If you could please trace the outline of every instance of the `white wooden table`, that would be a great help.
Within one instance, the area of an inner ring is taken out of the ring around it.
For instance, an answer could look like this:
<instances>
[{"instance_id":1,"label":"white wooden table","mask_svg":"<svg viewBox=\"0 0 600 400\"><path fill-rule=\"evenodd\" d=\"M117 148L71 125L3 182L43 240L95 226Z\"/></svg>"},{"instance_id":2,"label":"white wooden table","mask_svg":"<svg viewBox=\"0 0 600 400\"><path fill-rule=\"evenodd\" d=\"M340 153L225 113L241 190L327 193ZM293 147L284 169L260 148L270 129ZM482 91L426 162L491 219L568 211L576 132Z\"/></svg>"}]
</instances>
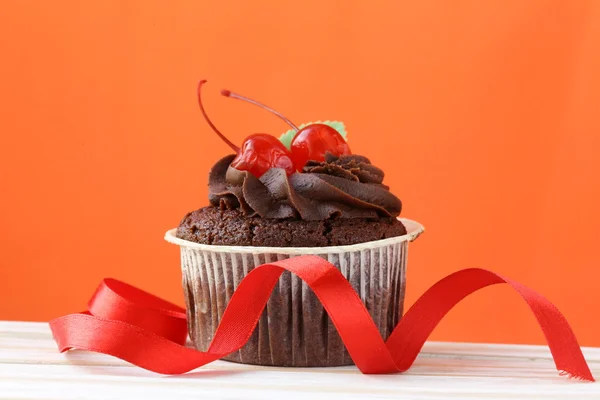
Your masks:
<instances>
[{"instance_id":1,"label":"white wooden table","mask_svg":"<svg viewBox=\"0 0 600 400\"><path fill-rule=\"evenodd\" d=\"M546 346L496 345L428 342L413 367L404 374L386 375L363 375L354 367L308 369L296 369L249 366L219 361L182 376L163 376L146 371L110 356L78 351L59 355L46 323L0 322L0 399L146 399L275 399L282 400L305 399L471 399L600 399L600 383L583 383L559 377ZM584 353L596 378L600 378L600 348L583 348Z\"/></svg>"}]
</instances>

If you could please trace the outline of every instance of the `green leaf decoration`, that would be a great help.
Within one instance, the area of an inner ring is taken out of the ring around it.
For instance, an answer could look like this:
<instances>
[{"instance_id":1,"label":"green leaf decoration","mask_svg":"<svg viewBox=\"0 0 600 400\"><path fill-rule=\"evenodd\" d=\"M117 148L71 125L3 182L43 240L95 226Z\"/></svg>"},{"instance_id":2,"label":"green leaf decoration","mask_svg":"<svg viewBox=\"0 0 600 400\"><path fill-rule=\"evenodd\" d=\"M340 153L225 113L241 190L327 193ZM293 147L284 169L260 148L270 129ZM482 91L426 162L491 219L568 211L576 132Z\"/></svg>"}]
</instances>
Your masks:
<instances>
[{"instance_id":1,"label":"green leaf decoration","mask_svg":"<svg viewBox=\"0 0 600 400\"><path fill-rule=\"evenodd\" d=\"M339 121L318 121L306 123L299 125L299 129L301 129L308 125L313 124L320 123L328 125L337 130L344 139L347 140L347 134L345 126L343 122ZM290 129L280 136L279 140L289 149L291 149L291 142L295 135L297 131Z\"/></svg>"}]
</instances>

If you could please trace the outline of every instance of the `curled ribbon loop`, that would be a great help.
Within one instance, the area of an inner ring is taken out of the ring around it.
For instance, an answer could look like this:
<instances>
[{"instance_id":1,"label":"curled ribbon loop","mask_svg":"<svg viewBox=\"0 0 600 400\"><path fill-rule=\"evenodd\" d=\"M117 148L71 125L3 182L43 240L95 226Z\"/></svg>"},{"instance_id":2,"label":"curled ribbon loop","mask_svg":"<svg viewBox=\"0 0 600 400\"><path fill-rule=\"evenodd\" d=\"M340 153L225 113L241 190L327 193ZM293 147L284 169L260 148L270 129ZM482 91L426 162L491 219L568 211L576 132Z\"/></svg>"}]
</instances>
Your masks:
<instances>
[{"instance_id":1,"label":"curled ribbon loop","mask_svg":"<svg viewBox=\"0 0 600 400\"><path fill-rule=\"evenodd\" d=\"M349 283L331 263L317 256L302 256L262 265L251 271L241 282L231 298L208 350L203 352L184 346L187 337L186 314L184 309L127 284L113 279L104 280L90 301L87 312L60 317L50 322L50 328L61 352L73 349L87 350L112 355L148 370L164 374L179 374L187 372L221 358L241 348L249 339L277 281L284 270L299 276L313 291L328 313L356 366L365 374L380 374L406 371L413 363L429 335L449 310L468 295L484 287L505 282L518 292L532 310L545 336L558 370L574 377L589 381L594 380L573 332L565 318L551 302L536 292L516 282L489 271L481 269L466 269L447 276L424 293L403 317L385 343L364 305Z\"/></svg>"}]
</instances>

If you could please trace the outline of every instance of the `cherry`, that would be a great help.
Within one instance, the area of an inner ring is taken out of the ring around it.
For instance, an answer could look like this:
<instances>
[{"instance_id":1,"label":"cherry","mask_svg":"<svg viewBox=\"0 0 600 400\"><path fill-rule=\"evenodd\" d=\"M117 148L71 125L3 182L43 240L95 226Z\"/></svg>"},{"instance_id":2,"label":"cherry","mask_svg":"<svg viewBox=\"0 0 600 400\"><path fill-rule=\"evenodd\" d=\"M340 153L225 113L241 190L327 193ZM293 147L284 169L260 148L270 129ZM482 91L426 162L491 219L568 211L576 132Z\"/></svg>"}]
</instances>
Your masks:
<instances>
[{"instance_id":1,"label":"cherry","mask_svg":"<svg viewBox=\"0 0 600 400\"><path fill-rule=\"evenodd\" d=\"M257 101L240 95L227 90L222 90L221 95L248 102L269 111L283 120L297 132L294 137L291 143L291 156L297 170L301 171L308 160L321 161L325 161L325 154L328 152L336 156L348 155L351 154L349 146L339 132L328 125L319 123L307 125L305 128L300 129L291 121L276 111Z\"/></svg>"},{"instance_id":2,"label":"cherry","mask_svg":"<svg viewBox=\"0 0 600 400\"><path fill-rule=\"evenodd\" d=\"M349 146L339 132L332 127L325 124L318 123L311 124L299 130L291 141L291 148L292 160L298 169L303 168L307 161L311 160L320 162L325 161L325 154L328 152L336 156L350 155L351 153Z\"/></svg>"},{"instance_id":3,"label":"cherry","mask_svg":"<svg viewBox=\"0 0 600 400\"><path fill-rule=\"evenodd\" d=\"M296 169L292 160L290 151L275 137L267 134L255 134L251 135L245 139L241 147L237 146L228 139L217 129L208 116L203 106L201 98L201 89L206 80L201 80L198 86L198 101L200 109L207 123L218 136L230 147L236 152L236 156L229 166L241 171L247 171L259 178L268 170L272 168L283 168L288 176L295 172Z\"/></svg>"},{"instance_id":4,"label":"cherry","mask_svg":"<svg viewBox=\"0 0 600 400\"><path fill-rule=\"evenodd\" d=\"M238 170L248 171L257 177L261 177L265 172L272 168L280 168L285 170L288 176L294 173L296 169L293 162L289 151L278 139L271 135L258 133L251 135L245 139L242 145L241 151L232 162L230 166Z\"/></svg>"}]
</instances>

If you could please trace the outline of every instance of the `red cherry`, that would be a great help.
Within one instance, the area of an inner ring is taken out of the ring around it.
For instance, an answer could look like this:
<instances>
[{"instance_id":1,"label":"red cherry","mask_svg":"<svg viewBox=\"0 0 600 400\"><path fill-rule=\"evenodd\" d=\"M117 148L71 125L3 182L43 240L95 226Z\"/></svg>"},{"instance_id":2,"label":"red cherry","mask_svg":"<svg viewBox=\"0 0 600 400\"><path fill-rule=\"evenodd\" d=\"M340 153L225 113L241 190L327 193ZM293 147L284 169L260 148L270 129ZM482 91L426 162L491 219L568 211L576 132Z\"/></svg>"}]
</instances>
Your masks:
<instances>
[{"instance_id":1,"label":"red cherry","mask_svg":"<svg viewBox=\"0 0 600 400\"><path fill-rule=\"evenodd\" d=\"M220 138L230 147L235 151L237 155L231 164L231 167L243 171L248 171L258 178L271 168L283 168L288 176L295 172L295 168L291 158L291 152L276 138L267 134L254 134L245 139L241 148L235 145L220 132L212 122L208 116L203 106L201 98L201 89L206 80L201 80L198 86L198 101L200 109L207 123Z\"/></svg>"},{"instance_id":2,"label":"red cherry","mask_svg":"<svg viewBox=\"0 0 600 400\"><path fill-rule=\"evenodd\" d=\"M248 171L257 177L262 176L265 172L271 168L283 168L288 176L295 172L295 168L289 150L276 138L267 134L253 134L246 139L242 145L241 151L232 162L230 166L236 169Z\"/></svg>"},{"instance_id":3,"label":"red cherry","mask_svg":"<svg viewBox=\"0 0 600 400\"><path fill-rule=\"evenodd\" d=\"M283 120L297 132L292 141L291 150L292 159L297 170L301 171L308 160L325 161L325 154L329 152L337 156L346 155L351 154L349 146L337 130L325 124L312 124L300 129L288 119L276 111L265 105L255 100L240 95L227 90L222 90L221 95L245 101L260 107L274 114Z\"/></svg>"},{"instance_id":4,"label":"red cherry","mask_svg":"<svg viewBox=\"0 0 600 400\"><path fill-rule=\"evenodd\" d=\"M291 147L292 159L299 170L303 168L307 161L311 160L320 162L325 161L325 154L328 152L336 156L350 155L351 153L349 146L339 132L329 125L317 123L309 125L299 130L292 140Z\"/></svg>"}]
</instances>

